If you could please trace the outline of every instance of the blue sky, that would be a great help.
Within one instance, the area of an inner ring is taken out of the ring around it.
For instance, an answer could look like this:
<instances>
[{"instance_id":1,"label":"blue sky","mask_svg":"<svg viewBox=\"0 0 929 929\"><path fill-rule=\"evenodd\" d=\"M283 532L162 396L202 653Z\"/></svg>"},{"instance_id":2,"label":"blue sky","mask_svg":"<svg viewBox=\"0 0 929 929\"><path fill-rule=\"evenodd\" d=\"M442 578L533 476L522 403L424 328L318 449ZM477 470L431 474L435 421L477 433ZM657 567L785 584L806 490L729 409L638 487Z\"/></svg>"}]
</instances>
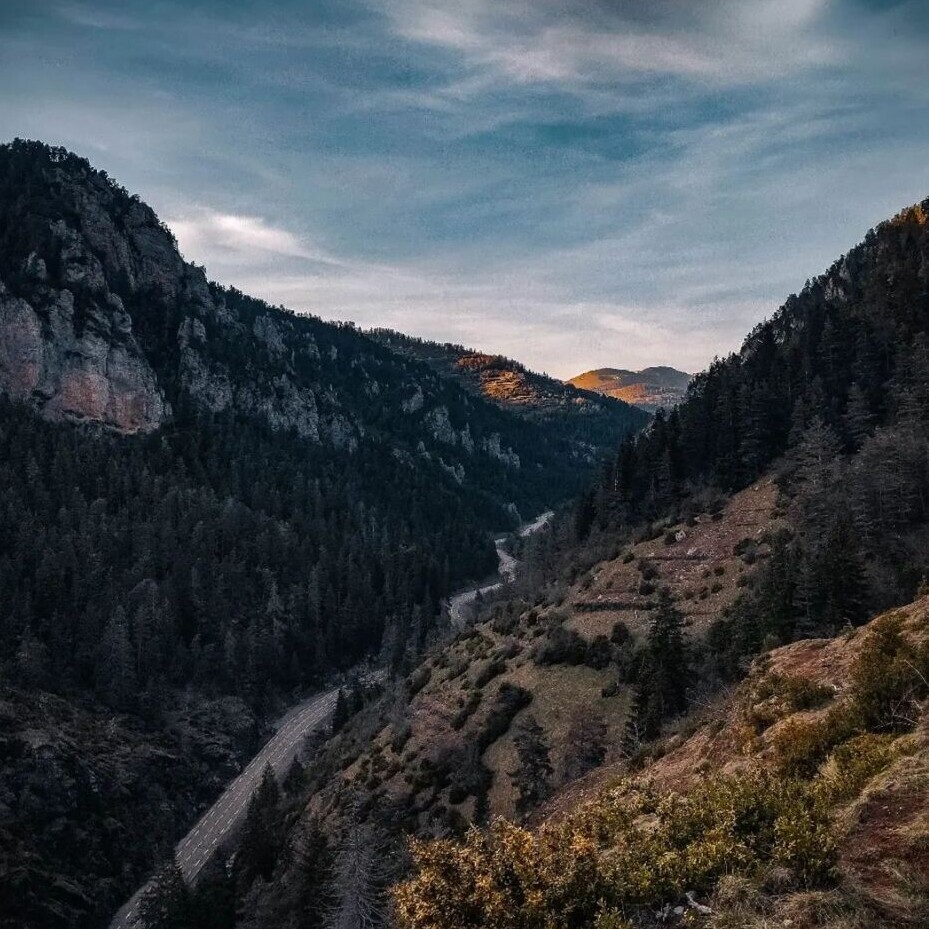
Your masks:
<instances>
[{"instance_id":1,"label":"blue sky","mask_svg":"<svg viewBox=\"0 0 929 929\"><path fill-rule=\"evenodd\" d=\"M929 3L924 0L649 0L317 0L313 2L0 0L0 136L37 138L71 147L139 194L174 228L185 256L206 266L211 277L295 309L498 351L564 378L590 367L670 363L692 371L739 345L744 334L884 217L929 194Z\"/></svg>"}]
</instances>

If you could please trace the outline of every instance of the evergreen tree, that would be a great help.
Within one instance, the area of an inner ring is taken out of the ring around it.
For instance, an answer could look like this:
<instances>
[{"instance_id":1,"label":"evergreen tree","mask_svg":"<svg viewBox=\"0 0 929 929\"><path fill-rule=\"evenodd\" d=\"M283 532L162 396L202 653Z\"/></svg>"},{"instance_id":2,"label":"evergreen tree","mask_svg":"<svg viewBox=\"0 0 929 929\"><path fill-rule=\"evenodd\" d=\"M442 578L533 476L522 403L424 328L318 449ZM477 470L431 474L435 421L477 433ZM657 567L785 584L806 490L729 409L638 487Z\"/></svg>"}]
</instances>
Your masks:
<instances>
[{"instance_id":1,"label":"evergreen tree","mask_svg":"<svg viewBox=\"0 0 929 929\"><path fill-rule=\"evenodd\" d=\"M106 626L99 648L96 672L97 688L102 700L114 709L125 710L134 706L137 690L134 656L129 638L127 618L123 606L118 606Z\"/></svg>"},{"instance_id":2,"label":"evergreen tree","mask_svg":"<svg viewBox=\"0 0 929 929\"><path fill-rule=\"evenodd\" d=\"M384 894L387 875L384 865L383 841L371 824L361 824L356 810L336 858L333 869L332 892L334 901L324 921L325 929L377 929L384 924L385 917L385 903Z\"/></svg>"},{"instance_id":3,"label":"evergreen tree","mask_svg":"<svg viewBox=\"0 0 929 929\"><path fill-rule=\"evenodd\" d=\"M237 883L241 891L247 889L256 878L270 879L280 852L282 816L280 805L280 791L273 771L269 765L265 769L258 787L250 802L241 834L235 861Z\"/></svg>"},{"instance_id":4,"label":"evergreen tree","mask_svg":"<svg viewBox=\"0 0 929 929\"><path fill-rule=\"evenodd\" d=\"M690 660L684 634L685 622L673 601L670 591L663 587L658 591L658 602L651 618L646 642L641 656L634 699L627 727L627 742L636 742L654 738L659 734L663 721L683 713L687 707L687 691L690 680Z\"/></svg>"},{"instance_id":5,"label":"evergreen tree","mask_svg":"<svg viewBox=\"0 0 929 929\"><path fill-rule=\"evenodd\" d=\"M576 709L570 718L566 739L563 769L563 777L565 781L575 780L603 763L606 754L607 726L603 714L591 707L584 706Z\"/></svg>"},{"instance_id":6,"label":"evergreen tree","mask_svg":"<svg viewBox=\"0 0 929 929\"><path fill-rule=\"evenodd\" d=\"M144 929L192 929L190 922L191 914L191 894L176 863L172 863L158 872L143 893L139 903L139 916Z\"/></svg>"},{"instance_id":7,"label":"evergreen tree","mask_svg":"<svg viewBox=\"0 0 929 929\"><path fill-rule=\"evenodd\" d=\"M340 688L338 692L331 722L331 731L333 735L337 734L345 725L351 717L351 711L348 698L343 688Z\"/></svg>"},{"instance_id":8,"label":"evergreen tree","mask_svg":"<svg viewBox=\"0 0 929 929\"><path fill-rule=\"evenodd\" d=\"M527 714L517 725L514 737L514 743L517 755L517 768L509 774L518 795L516 807L519 814L524 816L540 805L549 796L551 788L552 769L549 746L542 728L532 714Z\"/></svg>"},{"instance_id":9,"label":"evergreen tree","mask_svg":"<svg viewBox=\"0 0 929 929\"><path fill-rule=\"evenodd\" d=\"M293 868L295 884L295 900L289 910L296 915L296 929L318 929L331 909L334 902L332 898L332 885L334 860L327 836L317 818L312 816L302 820L298 827L293 847Z\"/></svg>"}]
</instances>

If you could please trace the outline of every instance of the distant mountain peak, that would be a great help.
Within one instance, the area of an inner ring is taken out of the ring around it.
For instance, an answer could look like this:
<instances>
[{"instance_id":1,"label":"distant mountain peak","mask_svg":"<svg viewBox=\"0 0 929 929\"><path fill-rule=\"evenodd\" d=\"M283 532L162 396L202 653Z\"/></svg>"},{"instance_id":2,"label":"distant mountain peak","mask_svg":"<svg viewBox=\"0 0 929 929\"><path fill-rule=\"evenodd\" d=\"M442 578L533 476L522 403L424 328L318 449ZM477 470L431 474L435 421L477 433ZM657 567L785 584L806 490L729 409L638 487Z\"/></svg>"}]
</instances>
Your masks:
<instances>
[{"instance_id":1,"label":"distant mountain peak","mask_svg":"<svg viewBox=\"0 0 929 929\"><path fill-rule=\"evenodd\" d=\"M652 413L660 408L670 408L683 400L692 375L669 366L649 366L638 371L616 368L602 368L589 371L570 379L568 383L580 389L619 399Z\"/></svg>"}]
</instances>

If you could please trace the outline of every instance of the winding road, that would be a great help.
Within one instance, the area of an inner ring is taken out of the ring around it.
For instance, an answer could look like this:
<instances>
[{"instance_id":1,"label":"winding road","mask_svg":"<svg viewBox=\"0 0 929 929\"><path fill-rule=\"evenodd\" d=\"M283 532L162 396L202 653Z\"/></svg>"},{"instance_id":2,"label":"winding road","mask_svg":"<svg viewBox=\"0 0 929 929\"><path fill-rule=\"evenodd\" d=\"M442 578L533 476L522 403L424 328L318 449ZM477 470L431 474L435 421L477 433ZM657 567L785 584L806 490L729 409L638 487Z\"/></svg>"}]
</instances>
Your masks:
<instances>
[{"instance_id":1,"label":"winding road","mask_svg":"<svg viewBox=\"0 0 929 929\"><path fill-rule=\"evenodd\" d=\"M467 624L467 609L478 597L497 590L515 579L518 562L504 547L509 536L503 536L495 539L495 545L499 563L498 572L499 579L490 583L469 588L449 598L448 605L450 622L453 628L460 630ZM520 527L516 532L517 536L524 538L539 531L549 523L555 514L551 511L546 511L534 520Z\"/></svg>"},{"instance_id":2,"label":"winding road","mask_svg":"<svg viewBox=\"0 0 929 929\"><path fill-rule=\"evenodd\" d=\"M249 802L260 781L266 766L270 765L279 778L285 774L302 746L304 739L328 719L335 707L339 688L337 687L310 698L291 710L279 721L277 731L184 838L175 846L175 859L185 879L191 884L222 842L244 821ZM134 929L139 926L139 903L149 884L145 884L120 910L110 924L110 929Z\"/></svg>"},{"instance_id":3,"label":"winding road","mask_svg":"<svg viewBox=\"0 0 929 929\"><path fill-rule=\"evenodd\" d=\"M310 698L289 711L277 724L277 731L183 839L175 847L175 860L187 882L193 883L204 866L245 818L249 802L254 794L268 764L279 778L283 777L297 755L306 737L328 720L334 709L340 687L335 687ZM498 581L470 588L451 597L449 601L449 614L453 628L462 628L466 622L465 608L474 601L479 593L485 594L498 589L515 578L518 562L504 547L509 537L504 536L494 539L499 562ZM148 883L141 887L118 912L109 925L109 929L140 929L139 907L141 899L148 887ZM542 529L553 517L553 512L546 512L517 530L516 535L526 537ZM382 670L362 676L367 682L374 683L386 677Z\"/></svg>"}]
</instances>

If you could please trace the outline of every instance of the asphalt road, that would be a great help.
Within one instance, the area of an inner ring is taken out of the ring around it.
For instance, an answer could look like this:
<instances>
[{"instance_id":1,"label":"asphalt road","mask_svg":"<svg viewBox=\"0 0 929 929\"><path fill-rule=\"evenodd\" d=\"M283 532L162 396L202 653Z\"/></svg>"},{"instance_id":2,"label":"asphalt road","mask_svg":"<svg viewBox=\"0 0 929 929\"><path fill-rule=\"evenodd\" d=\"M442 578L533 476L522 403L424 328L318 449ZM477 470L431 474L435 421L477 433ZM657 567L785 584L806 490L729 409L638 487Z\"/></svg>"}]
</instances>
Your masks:
<instances>
[{"instance_id":1,"label":"asphalt road","mask_svg":"<svg viewBox=\"0 0 929 929\"><path fill-rule=\"evenodd\" d=\"M335 706L339 688L335 688L311 698L293 709L279 722L277 731L193 828L175 847L175 859L188 883L192 883L202 869L222 843L244 820L249 802L260 782L265 767L270 765L278 777L283 777L302 746L303 740L329 718ZM119 911L110 924L110 929L133 929L139 925L138 914L139 902L148 885L144 885Z\"/></svg>"},{"instance_id":2,"label":"asphalt road","mask_svg":"<svg viewBox=\"0 0 929 929\"><path fill-rule=\"evenodd\" d=\"M454 629L463 629L467 621L467 608L474 602L478 595L484 595L499 589L506 583L512 582L515 578L519 562L504 547L508 537L504 536L494 540L499 563L498 568L499 580L467 589L450 597L448 602L450 623ZM547 511L531 522L520 527L516 534L520 537L526 537L537 532L547 525L554 515L552 511Z\"/></svg>"}]
</instances>

